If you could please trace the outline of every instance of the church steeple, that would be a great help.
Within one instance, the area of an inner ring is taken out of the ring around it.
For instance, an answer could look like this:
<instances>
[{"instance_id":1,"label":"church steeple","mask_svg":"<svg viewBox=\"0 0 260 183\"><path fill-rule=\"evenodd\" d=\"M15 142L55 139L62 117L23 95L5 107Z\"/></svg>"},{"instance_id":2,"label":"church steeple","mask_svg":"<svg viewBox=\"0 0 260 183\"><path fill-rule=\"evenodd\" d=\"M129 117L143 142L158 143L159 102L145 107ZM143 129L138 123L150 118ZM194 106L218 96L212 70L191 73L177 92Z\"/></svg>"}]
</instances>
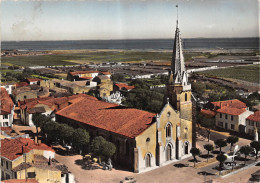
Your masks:
<instances>
[{"instance_id":1,"label":"church steeple","mask_svg":"<svg viewBox=\"0 0 260 183\"><path fill-rule=\"evenodd\" d=\"M173 107L173 108L180 112L180 117L183 119L191 120L192 118L192 112L191 91L191 85L188 81L188 74L185 68L183 49L182 41L179 28L178 21L178 14L177 17L175 34L175 38L173 47L173 51L170 71L169 76L169 81L167 85L166 84L165 102L167 98L169 102Z\"/></svg>"},{"instance_id":2,"label":"church steeple","mask_svg":"<svg viewBox=\"0 0 260 183\"><path fill-rule=\"evenodd\" d=\"M173 48L173 52L171 66L170 76L169 80L169 84L180 84L184 86L188 85L188 77L187 72L185 68L184 61L183 49L182 42L178 25L178 19L177 17L176 27L174 44Z\"/></svg>"}]
</instances>

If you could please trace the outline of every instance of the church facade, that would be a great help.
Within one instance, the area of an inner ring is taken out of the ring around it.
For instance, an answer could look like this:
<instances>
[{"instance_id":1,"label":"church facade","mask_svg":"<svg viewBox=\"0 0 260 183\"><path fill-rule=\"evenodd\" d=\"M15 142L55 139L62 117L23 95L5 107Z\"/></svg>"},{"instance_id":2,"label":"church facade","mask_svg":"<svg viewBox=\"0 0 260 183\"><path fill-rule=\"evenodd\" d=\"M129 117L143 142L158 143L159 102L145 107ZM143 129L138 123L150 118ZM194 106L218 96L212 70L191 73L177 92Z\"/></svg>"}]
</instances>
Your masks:
<instances>
[{"instance_id":1,"label":"church facade","mask_svg":"<svg viewBox=\"0 0 260 183\"><path fill-rule=\"evenodd\" d=\"M117 149L116 154L111 158L114 164L122 165L135 172L142 172L150 170L190 156L190 150L192 146L192 103L191 86L188 81L188 75L184 65L184 59L182 47L182 43L179 29L177 23L172 61L169 77L169 82L167 85L165 93L165 102L163 108L159 114L155 114L145 111L124 107L98 100L96 98L86 97L64 108L56 113L56 120L62 123L66 123L76 128L85 128L90 134L91 138L98 136L102 136L116 145Z\"/></svg>"}]
</instances>

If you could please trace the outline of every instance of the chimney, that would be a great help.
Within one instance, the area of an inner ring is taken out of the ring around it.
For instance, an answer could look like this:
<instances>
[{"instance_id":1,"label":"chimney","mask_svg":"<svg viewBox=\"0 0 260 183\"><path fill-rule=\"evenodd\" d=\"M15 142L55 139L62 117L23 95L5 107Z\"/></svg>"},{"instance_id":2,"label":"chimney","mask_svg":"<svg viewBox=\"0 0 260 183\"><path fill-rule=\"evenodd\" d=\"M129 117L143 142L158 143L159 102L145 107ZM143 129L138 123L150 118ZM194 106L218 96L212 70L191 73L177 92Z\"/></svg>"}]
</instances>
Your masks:
<instances>
[{"instance_id":1,"label":"chimney","mask_svg":"<svg viewBox=\"0 0 260 183\"><path fill-rule=\"evenodd\" d=\"M22 154L24 154L24 149L22 145Z\"/></svg>"}]
</instances>

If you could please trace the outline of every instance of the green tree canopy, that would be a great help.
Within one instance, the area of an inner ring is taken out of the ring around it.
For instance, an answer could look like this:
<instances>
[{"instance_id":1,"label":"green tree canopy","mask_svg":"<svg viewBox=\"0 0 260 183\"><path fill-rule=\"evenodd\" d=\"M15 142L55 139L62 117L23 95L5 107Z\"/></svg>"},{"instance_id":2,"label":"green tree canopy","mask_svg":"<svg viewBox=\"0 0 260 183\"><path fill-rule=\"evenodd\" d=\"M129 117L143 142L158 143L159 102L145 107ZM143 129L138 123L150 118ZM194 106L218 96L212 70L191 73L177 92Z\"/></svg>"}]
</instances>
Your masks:
<instances>
[{"instance_id":1,"label":"green tree canopy","mask_svg":"<svg viewBox=\"0 0 260 183\"><path fill-rule=\"evenodd\" d=\"M245 158L244 156L245 165L246 163L246 159L249 154L253 151L253 148L251 146L247 145L246 146L242 146L239 151L240 151L240 153L244 154Z\"/></svg>"},{"instance_id":2,"label":"green tree canopy","mask_svg":"<svg viewBox=\"0 0 260 183\"><path fill-rule=\"evenodd\" d=\"M196 156L200 155L201 152L200 151L198 148L193 147L192 149L191 147L190 153L192 154L194 161L194 166L195 168L195 164L197 161Z\"/></svg>"},{"instance_id":3,"label":"green tree canopy","mask_svg":"<svg viewBox=\"0 0 260 183\"><path fill-rule=\"evenodd\" d=\"M255 149L255 154L257 160L258 158L258 153L260 150L260 141L252 141L250 144L251 147Z\"/></svg>"},{"instance_id":4,"label":"green tree canopy","mask_svg":"<svg viewBox=\"0 0 260 183\"><path fill-rule=\"evenodd\" d=\"M232 149L233 145L239 141L239 138L236 136L229 136L227 139L227 143L230 144L230 152Z\"/></svg>"},{"instance_id":5,"label":"green tree canopy","mask_svg":"<svg viewBox=\"0 0 260 183\"><path fill-rule=\"evenodd\" d=\"M227 141L223 139L219 139L214 142L216 146L217 145L220 149L220 155L222 153L221 149L226 146L227 146Z\"/></svg>"},{"instance_id":6,"label":"green tree canopy","mask_svg":"<svg viewBox=\"0 0 260 183\"><path fill-rule=\"evenodd\" d=\"M204 149L208 151L207 156L207 161L208 163L209 152L214 150L214 146L211 144L206 144L202 147L204 147Z\"/></svg>"}]
</instances>

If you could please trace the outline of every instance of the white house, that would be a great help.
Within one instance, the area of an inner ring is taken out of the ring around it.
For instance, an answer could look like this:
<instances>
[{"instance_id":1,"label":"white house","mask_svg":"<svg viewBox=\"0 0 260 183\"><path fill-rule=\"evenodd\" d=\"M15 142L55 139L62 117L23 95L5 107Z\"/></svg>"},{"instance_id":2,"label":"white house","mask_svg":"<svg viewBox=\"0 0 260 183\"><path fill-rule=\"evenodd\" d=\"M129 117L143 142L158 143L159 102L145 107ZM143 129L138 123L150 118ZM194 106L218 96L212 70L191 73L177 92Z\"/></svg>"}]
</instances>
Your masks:
<instances>
[{"instance_id":1,"label":"white house","mask_svg":"<svg viewBox=\"0 0 260 183\"><path fill-rule=\"evenodd\" d=\"M14 107L15 107L13 102L11 98L7 92L4 88L1 88L1 106L0 122L0 126L5 126L3 127L12 126L13 120L14 111Z\"/></svg>"}]
</instances>

